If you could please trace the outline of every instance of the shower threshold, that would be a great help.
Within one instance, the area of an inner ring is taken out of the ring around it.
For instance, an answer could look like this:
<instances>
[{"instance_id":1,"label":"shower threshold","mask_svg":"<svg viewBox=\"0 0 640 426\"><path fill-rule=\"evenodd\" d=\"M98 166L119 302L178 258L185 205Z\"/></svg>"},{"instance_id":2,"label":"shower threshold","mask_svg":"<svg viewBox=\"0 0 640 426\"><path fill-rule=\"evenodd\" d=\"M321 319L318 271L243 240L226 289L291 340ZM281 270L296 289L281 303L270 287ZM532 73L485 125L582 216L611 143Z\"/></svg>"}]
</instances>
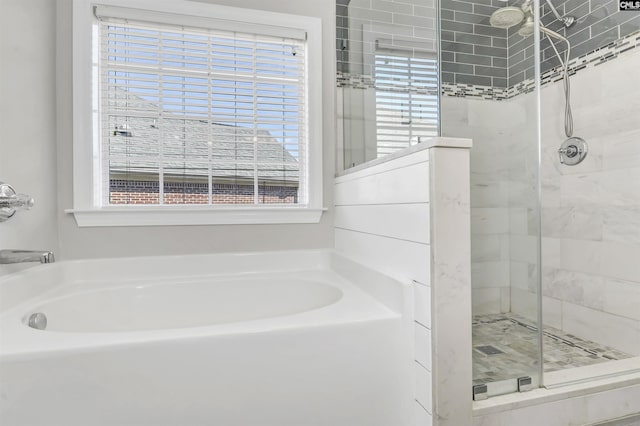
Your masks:
<instances>
[{"instance_id":1,"label":"shower threshold","mask_svg":"<svg viewBox=\"0 0 640 426\"><path fill-rule=\"evenodd\" d=\"M538 343L537 328L532 321L515 314L502 314L480 315L473 318L473 385L513 379L538 370ZM571 335L549 326L544 326L544 371L548 372L603 363L608 361L626 359L633 356L616 349Z\"/></svg>"}]
</instances>

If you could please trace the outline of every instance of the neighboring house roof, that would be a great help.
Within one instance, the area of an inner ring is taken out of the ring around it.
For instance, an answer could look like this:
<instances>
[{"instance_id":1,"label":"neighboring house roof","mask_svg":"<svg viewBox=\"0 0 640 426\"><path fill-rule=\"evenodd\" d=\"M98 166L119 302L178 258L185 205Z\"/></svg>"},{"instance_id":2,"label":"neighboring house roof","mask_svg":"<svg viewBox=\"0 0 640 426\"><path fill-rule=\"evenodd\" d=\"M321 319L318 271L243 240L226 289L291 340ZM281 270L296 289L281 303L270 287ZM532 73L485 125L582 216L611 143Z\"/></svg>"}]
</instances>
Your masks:
<instances>
[{"instance_id":1,"label":"neighboring house roof","mask_svg":"<svg viewBox=\"0 0 640 426\"><path fill-rule=\"evenodd\" d=\"M109 169L111 174L157 175L160 163L166 177L184 177L196 179L209 176L209 166L214 179L252 180L254 175L254 161L257 157L259 180L265 180L292 183L299 182L299 160L285 148L284 144L270 134L268 130L251 128L206 121L191 113L187 115L160 109L157 104L119 88L106 102L112 104L107 108L115 113L103 115L104 126L109 129L108 145L103 146L108 150L110 160ZM162 144L156 142L160 137Z\"/></svg>"}]
</instances>

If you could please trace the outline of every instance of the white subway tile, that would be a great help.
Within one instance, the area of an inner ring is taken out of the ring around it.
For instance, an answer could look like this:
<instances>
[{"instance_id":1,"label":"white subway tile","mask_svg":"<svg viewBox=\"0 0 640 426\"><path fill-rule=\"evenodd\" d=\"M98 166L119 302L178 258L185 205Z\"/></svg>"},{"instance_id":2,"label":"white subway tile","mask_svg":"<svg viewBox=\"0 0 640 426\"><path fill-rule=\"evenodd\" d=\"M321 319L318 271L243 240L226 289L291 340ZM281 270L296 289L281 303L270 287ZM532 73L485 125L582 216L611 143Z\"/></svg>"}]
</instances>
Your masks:
<instances>
[{"instance_id":1,"label":"white subway tile","mask_svg":"<svg viewBox=\"0 0 640 426\"><path fill-rule=\"evenodd\" d=\"M508 286L507 288L501 288L500 291L500 312L503 313L507 313L511 312L511 290Z\"/></svg>"},{"instance_id":2,"label":"white subway tile","mask_svg":"<svg viewBox=\"0 0 640 426\"><path fill-rule=\"evenodd\" d=\"M510 285L509 262L505 260L501 260L497 261L475 262L471 264L472 286L474 288L499 287L509 287Z\"/></svg>"},{"instance_id":3,"label":"white subway tile","mask_svg":"<svg viewBox=\"0 0 640 426\"><path fill-rule=\"evenodd\" d=\"M640 245L616 243L614 242L604 242L600 245L601 257L602 261L601 266L601 275L607 276L640 283Z\"/></svg>"},{"instance_id":4,"label":"white subway tile","mask_svg":"<svg viewBox=\"0 0 640 426\"><path fill-rule=\"evenodd\" d=\"M472 311L473 315L480 315L500 313L502 308L501 299L501 288L481 288L479 289L472 289Z\"/></svg>"},{"instance_id":5,"label":"white subway tile","mask_svg":"<svg viewBox=\"0 0 640 426\"><path fill-rule=\"evenodd\" d=\"M613 347L619 350L635 355L640 355L640 322L580 306L566 302L563 302L562 322L564 331L581 337L590 340Z\"/></svg>"},{"instance_id":6,"label":"white subway tile","mask_svg":"<svg viewBox=\"0 0 640 426\"><path fill-rule=\"evenodd\" d=\"M509 241L509 249L511 256L511 260L514 261L526 262L532 264L537 263L537 254L538 246L537 237L526 235L511 235Z\"/></svg>"},{"instance_id":7,"label":"white subway tile","mask_svg":"<svg viewBox=\"0 0 640 426\"><path fill-rule=\"evenodd\" d=\"M509 232L509 210L505 208L471 208L471 231L472 235L477 234L503 234Z\"/></svg>"}]
</instances>

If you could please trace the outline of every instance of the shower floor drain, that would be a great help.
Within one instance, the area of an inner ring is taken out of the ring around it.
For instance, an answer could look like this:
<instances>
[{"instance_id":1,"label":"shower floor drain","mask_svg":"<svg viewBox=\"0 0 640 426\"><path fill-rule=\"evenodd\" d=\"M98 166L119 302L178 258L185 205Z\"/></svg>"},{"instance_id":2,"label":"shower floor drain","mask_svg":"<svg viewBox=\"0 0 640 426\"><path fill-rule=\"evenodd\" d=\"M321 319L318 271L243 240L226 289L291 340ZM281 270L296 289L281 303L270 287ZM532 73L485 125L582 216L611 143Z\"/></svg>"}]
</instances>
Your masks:
<instances>
[{"instance_id":1,"label":"shower floor drain","mask_svg":"<svg viewBox=\"0 0 640 426\"><path fill-rule=\"evenodd\" d=\"M486 346L476 346L475 349L482 353L486 355L492 355L503 354L504 352L493 346L489 345L484 345Z\"/></svg>"}]
</instances>

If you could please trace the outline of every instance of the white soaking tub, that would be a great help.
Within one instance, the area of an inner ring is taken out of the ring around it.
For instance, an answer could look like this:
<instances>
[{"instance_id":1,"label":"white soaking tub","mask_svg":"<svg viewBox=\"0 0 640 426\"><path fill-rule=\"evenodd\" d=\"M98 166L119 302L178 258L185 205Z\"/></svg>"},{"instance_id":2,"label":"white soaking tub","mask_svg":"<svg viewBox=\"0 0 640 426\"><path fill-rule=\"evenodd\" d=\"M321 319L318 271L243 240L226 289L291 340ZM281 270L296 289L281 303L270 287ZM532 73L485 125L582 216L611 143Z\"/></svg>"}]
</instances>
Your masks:
<instances>
[{"instance_id":1,"label":"white soaking tub","mask_svg":"<svg viewBox=\"0 0 640 426\"><path fill-rule=\"evenodd\" d=\"M123 425L186 426L204 425L235 426L392 426L404 424L409 398L401 312L402 285L366 270L367 282L355 284L331 268L334 263L349 264L329 251L301 251L297 252L90 260L43 265L0 278L0 425L118 426ZM46 329L29 328L29 317L37 312L47 316ZM387 287L374 298L366 289L378 289ZM369 281L379 276L379 283Z\"/></svg>"}]
</instances>

